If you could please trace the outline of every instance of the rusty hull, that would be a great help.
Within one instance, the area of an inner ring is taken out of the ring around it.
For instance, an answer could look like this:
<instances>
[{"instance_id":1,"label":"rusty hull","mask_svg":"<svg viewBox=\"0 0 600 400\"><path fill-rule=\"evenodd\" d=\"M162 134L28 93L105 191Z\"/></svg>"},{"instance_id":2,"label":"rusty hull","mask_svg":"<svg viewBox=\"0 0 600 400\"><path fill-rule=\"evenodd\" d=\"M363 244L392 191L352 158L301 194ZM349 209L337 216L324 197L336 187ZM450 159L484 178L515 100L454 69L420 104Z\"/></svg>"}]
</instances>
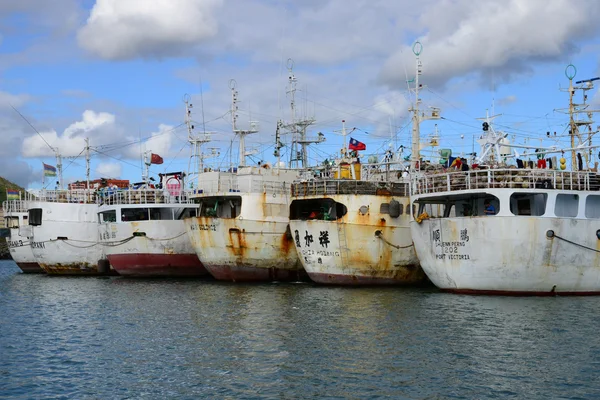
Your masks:
<instances>
[{"instance_id":1,"label":"rusty hull","mask_svg":"<svg viewBox=\"0 0 600 400\"><path fill-rule=\"evenodd\" d=\"M410 214L404 213L394 219L388 213L380 213L381 204L396 199L405 206L409 203L408 198L383 194L378 195L347 195L307 196L300 199L330 198L347 206L347 214L335 221L317 220L303 220L299 219L290 221L291 232L295 239L295 245L302 263L308 274L313 281L324 284L357 285L418 285L428 283L427 277L421 268L413 245L410 229ZM369 209L364 214L359 211L364 205Z\"/></svg>"},{"instance_id":2,"label":"rusty hull","mask_svg":"<svg viewBox=\"0 0 600 400\"><path fill-rule=\"evenodd\" d=\"M44 269L40 267L40 265L36 262L16 262L17 266L20 268L23 273L30 274L41 273L45 273Z\"/></svg>"},{"instance_id":3,"label":"rusty hull","mask_svg":"<svg viewBox=\"0 0 600 400\"><path fill-rule=\"evenodd\" d=\"M306 279L306 275L298 259L288 227L288 223L279 221L261 221L237 218L231 219L207 217L186 218L186 226L190 240L201 262L214 278L219 280L234 281L294 281Z\"/></svg>"},{"instance_id":4,"label":"rusty hull","mask_svg":"<svg viewBox=\"0 0 600 400\"><path fill-rule=\"evenodd\" d=\"M99 273L97 265L86 263L77 262L75 263L61 263L53 264L39 263L40 267L49 275L57 275L80 276L93 276L106 275ZM112 267L107 275L119 275Z\"/></svg>"}]
</instances>

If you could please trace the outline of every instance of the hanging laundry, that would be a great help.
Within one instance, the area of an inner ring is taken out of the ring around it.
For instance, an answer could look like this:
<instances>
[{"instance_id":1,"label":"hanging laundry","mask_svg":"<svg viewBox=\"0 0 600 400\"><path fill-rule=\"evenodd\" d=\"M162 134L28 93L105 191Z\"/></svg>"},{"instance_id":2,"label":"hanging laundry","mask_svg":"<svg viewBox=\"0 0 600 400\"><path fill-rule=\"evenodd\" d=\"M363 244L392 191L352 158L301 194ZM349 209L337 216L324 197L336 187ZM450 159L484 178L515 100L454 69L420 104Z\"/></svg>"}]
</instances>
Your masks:
<instances>
[{"instance_id":1,"label":"hanging laundry","mask_svg":"<svg viewBox=\"0 0 600 400\"><path fill-rule=\"evenodd\" d=\"M545 169L546 167L546 160L544 159L539 159L537 162L537 168L541 169Z\"/></svg>"},{"instance_id":2,"label":"hanging laundry","mask_svg":"<svg viewBox=\"0 0 600 400\"><path fill-rule=\"evenodd\" d=\"M517 167L521 169L524 168L524 165L522 160L520 159L516 159L517 165Z\"/></svg>"}]
</instances>

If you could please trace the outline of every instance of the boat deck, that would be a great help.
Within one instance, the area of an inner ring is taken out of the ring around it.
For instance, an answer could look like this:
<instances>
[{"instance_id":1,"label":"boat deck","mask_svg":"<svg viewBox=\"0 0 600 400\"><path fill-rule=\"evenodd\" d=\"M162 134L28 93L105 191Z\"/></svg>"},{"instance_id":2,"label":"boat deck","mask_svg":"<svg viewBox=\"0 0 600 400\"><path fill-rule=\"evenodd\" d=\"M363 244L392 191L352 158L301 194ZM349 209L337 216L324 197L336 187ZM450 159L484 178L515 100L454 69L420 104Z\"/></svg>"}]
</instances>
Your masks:
<instances>
[{"instance_id":1,"label":"boat deck","mask_svg":"<svg viewBox=\"0 0 600 400\"><path fill-rule=\"evenodd\" d=\"M329 180L328 179L310 181L293 183L291 188L293 197L333 195L382 195L409 196L409 183L405 182L382 182L355 180L333 179Z\"/></svg>"},{"instance_id":2,"label":"boat deck","mask_svg":"<svg viewBox=\"0 0 600 400\"><path fill-rule=\"evenodd\" d=\"M589 171L562 171L542 169L530 169L504 168L498 169L472 170L431 174L427 173L415 178L412 190L414 195L475 189L494 189L503 188L526 189L551 189L577 191L600 191L600 176L597 172Z\"/></svg>"}]
</instances>

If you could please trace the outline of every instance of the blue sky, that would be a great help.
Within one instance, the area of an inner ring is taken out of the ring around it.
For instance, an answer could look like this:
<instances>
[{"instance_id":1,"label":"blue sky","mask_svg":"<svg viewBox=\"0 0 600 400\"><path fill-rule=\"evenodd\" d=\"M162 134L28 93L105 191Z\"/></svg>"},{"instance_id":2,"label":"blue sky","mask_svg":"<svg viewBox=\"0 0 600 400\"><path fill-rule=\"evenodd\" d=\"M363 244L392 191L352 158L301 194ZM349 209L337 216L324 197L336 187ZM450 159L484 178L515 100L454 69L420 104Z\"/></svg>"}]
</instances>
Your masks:
<instances>
[{"instance_id":1,"label":"blue sky","mask_svg":"<svg viewBox=\"0 0 600 400\"><path fill-rule=\"evenodd\" d=\"M559 139L541 142L547 131L564 133L567 117L554 109L567 107L568 96L557 89L569 85L563 71L570 62L577 66L579 80L599 76L600 4L593 0L478 0L427 0L417 3L401 0L296 0L87 0L24 0L0 6L0 175L28 187L41 187L42 161L55 166L54 153L33 128L12 109L17 108L49 144L65 157L64 182L84 179L83 139L89 137L92 148L92 176L140 180L140 152L148 149L163 156L165 164L152 166L152 175L171 170L187 170L190 151L184 121L184 94L192 96L195 132L212 131L214 140L205 147L218 147L222 157L206 160L215 167L226 168L237 161L237 145L231 132L229 79L235 79L240 100L238 121L243 128L252 120L259 121L260 131L247 139L249 147L258 151L248 162L272 161L276 122L290 120L286 60L293 59L293 74L298 78L296 101L300 114L317 119L308 134L324 133L328 141L310 148L309 157L312 164L334 156L343 143L339 132L343 119L354 138L367 143L367 154L388 148L390 142L410 148L409 97L405 80L414 78L414 56L410 50L416 39L423 43L421 82L428 86L422 93L424 106L440 107L445 118L437 122L442 146L452 148L455 155L472 151L473 139L481 134L479 118L489 113L503 114L494 121L516 143L555 144ZM434 122L425 122L421 128L424 140L433 130ZM600 97L593 90L588 101L600 109Z\"/></svg>"}]
</instances>

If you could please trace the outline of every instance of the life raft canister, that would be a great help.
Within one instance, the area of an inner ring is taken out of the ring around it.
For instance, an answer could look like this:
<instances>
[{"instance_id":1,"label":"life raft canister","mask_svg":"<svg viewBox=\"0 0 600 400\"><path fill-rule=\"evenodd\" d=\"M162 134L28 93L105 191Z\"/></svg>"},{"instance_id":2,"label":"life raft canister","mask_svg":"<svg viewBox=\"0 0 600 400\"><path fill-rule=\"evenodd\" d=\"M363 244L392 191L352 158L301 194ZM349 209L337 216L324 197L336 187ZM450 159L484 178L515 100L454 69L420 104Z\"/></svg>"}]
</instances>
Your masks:
<instances>
[{"instance_id":1,"label":"life raft canister","mask_svg":"<svg viewBox=\"0 0 600 400\"><path fill-rule=\"evenodd\" d=\"M400 203L396 200L392 199L389 204L389 213L390 217L395 218L397 218L400 214Z\"/></svg>"}]
</instances>

